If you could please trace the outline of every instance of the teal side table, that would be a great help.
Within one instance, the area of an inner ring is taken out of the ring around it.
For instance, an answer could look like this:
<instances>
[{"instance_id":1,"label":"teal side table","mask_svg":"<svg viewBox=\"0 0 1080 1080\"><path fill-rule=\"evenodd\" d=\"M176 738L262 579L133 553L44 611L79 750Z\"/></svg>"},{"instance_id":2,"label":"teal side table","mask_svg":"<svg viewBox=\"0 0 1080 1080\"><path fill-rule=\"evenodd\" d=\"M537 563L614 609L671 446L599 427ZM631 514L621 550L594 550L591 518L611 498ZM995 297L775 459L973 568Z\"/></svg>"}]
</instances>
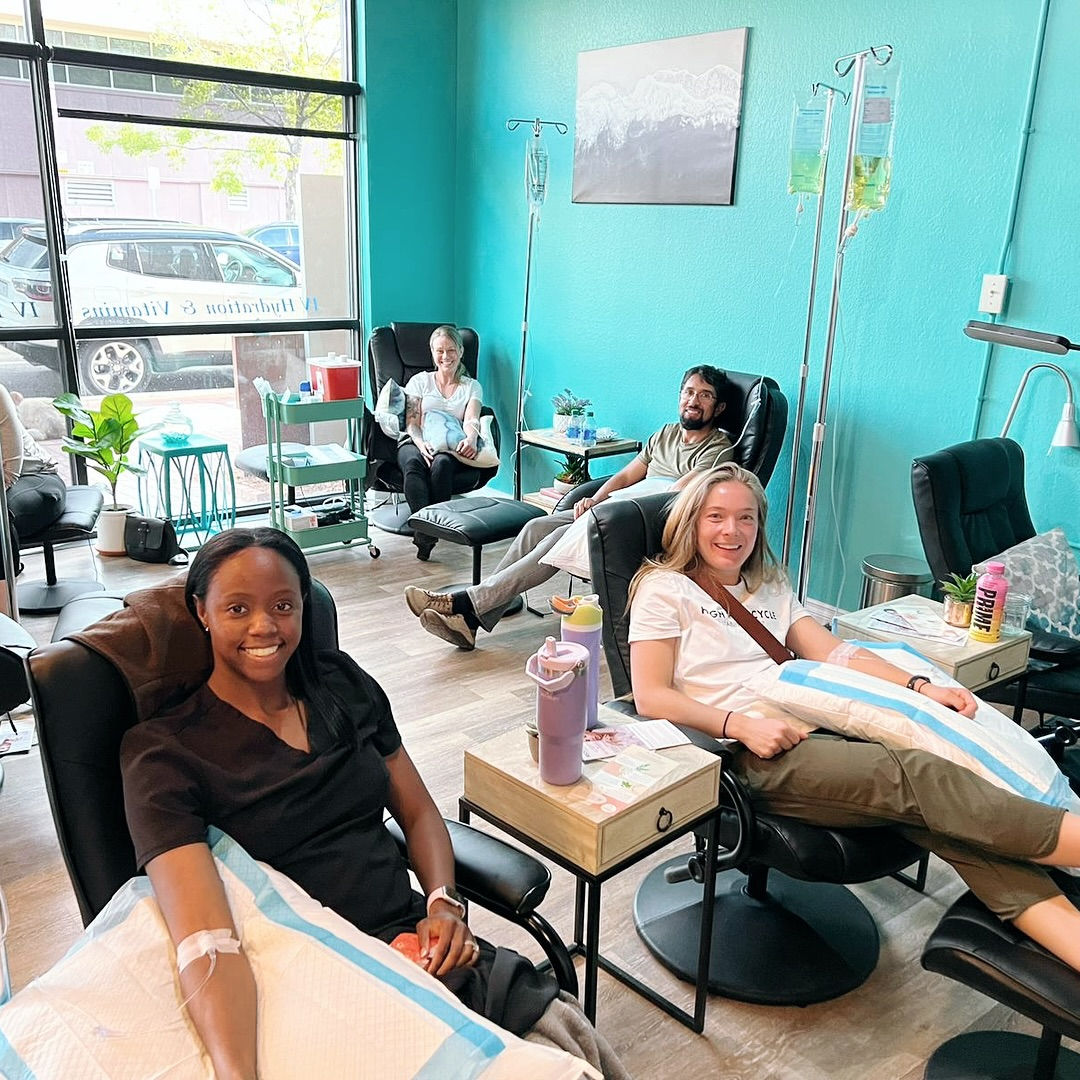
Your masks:
<instances>
[{"instance_id":1,"label":"teal side table","mask_svg":"<svg viewBox=\"0 0 1080 1080\"><path fill-rule=\"evenodd\" d=\"M139 479L139 503L141 513L168 518L174 525L182 546L191 549L199 547L215 533L235 526L235 482L227 443L200 434L192 434L182 443L167 442L158 435L148 434L139 439L139 462L148 470Z\"/></svg>"}]
</instances>

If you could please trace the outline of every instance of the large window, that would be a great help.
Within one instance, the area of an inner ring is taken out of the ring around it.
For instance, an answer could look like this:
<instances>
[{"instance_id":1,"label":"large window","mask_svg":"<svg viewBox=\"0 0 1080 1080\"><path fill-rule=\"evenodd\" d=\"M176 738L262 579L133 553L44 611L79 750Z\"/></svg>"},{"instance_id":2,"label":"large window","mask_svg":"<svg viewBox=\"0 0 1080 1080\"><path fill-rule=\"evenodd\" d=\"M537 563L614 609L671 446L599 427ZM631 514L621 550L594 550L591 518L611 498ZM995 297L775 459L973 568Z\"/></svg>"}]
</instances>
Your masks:
<instances>
[{"instance_id":1,"label":"large window","mask_svg":"<svg viewBox=\"0 0 1080 1080\"><path fill-rule=\"evenodd\" d=\"M358 86L347 79L355 68L349 0L189 0L125 5L109 0L29 0L43 15L44 41L32 41L20 13L0 0L0 381L24 382L44 398L70 388L92 398L107 393L208 395L220 409L222 390L232 395L234 452L266 437L250 419L260 412L252 380L262 374L252 336L271 332L300 357L288 376L301 377L304 356L360 352L356 150ZM45 192L56 191L59 205L46 203Z\"/></svg>"}]
</instances>

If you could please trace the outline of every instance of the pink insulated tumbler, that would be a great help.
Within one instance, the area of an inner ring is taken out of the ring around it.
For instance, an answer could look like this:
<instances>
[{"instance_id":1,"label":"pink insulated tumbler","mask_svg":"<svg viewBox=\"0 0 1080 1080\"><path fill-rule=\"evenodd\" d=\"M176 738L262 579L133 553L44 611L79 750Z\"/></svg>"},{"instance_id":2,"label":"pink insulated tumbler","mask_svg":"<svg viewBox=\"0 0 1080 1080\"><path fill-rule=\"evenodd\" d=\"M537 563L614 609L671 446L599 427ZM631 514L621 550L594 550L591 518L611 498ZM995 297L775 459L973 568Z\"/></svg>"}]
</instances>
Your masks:
<instances>
[{"instance_id":1,"label":"pink insulated tumbler","mask_svg":"<svg viewBox=\"0 0 1080 1080\"><path fill-rule=\"evenodd\" d=\"M548 637L541 648L527 661L525 672L537 685L536 719L539 741L539 770L541 779L551 784L567 785L575 783L582 776L582 753L587 714L588 650L580 644L556 641L554 637Z\"/></svg>"},{"instance_id":2,"label":"pink insulated tumbler","mask_svg":"<svg viewBox=\"0 0 1080 1080\"><path fill-rule=\"evenodd\" d=\"M597 594L571 597L574 608L571 613L563 615L561 622L561 637L564 642L573 642L585 646L589 654L587 717L587 729L594 729L598 723L599 672L602 637L603 616Z\"/></svg>"}]
</instances>

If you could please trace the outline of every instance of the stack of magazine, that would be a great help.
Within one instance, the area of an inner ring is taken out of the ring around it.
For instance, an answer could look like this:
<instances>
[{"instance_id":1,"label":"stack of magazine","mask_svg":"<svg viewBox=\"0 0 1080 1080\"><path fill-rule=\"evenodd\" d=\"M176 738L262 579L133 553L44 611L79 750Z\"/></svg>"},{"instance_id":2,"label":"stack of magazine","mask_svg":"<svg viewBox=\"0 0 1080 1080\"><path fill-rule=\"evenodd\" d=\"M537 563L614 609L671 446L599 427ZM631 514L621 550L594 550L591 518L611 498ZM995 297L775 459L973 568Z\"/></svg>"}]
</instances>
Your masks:
<instances>
[{"instance_id":1,"label":"stack of magazine","mask_svg":"<svg viewBox=\"0 0 1080 1080\"><path fill-rule=\"evenodd\" d=\"M899 604L883 607L867 620L867 629L882 631L892 635L910 636L957 646L965 645L968 635L967 630L948 625L936 612Z\"/></svg>"}]
</instances>

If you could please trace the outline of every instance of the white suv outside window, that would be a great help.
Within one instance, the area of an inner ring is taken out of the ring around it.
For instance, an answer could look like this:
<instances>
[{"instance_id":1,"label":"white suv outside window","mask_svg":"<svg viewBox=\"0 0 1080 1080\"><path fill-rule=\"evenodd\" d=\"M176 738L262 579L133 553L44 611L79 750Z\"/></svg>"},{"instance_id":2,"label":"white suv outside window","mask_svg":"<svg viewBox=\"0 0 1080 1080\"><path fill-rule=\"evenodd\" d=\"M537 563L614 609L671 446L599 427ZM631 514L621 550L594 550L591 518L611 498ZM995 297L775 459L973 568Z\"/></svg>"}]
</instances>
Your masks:
<instances>
[{"instance_id":1,"label":"white suv outside window","mask_svg":"<svg viewBox=\"0 0 1080 1080\"><path fill-rule=\"evenodd\" d=\"M125 336L84 342L79 345L80 376L88 393L135 392L145 388L153 375L198 366L227 366L232 364L232 353L223 347L228 324L240 321L295 320L318 314L318 300L306 295L299 267L251 238L221 230L179 223L147 222L115 222L70 226L66 232L73 326L124 326ZM29 226L0 253L0 339L5 326L54 325L52 277L43 229ZM223 323L223 335L172 337L132 336L131 324L215 323ZM39 343L13 342L8 346L30 362L56 368L58 364L56 348Z\"/></svg>"}]
</instances>

